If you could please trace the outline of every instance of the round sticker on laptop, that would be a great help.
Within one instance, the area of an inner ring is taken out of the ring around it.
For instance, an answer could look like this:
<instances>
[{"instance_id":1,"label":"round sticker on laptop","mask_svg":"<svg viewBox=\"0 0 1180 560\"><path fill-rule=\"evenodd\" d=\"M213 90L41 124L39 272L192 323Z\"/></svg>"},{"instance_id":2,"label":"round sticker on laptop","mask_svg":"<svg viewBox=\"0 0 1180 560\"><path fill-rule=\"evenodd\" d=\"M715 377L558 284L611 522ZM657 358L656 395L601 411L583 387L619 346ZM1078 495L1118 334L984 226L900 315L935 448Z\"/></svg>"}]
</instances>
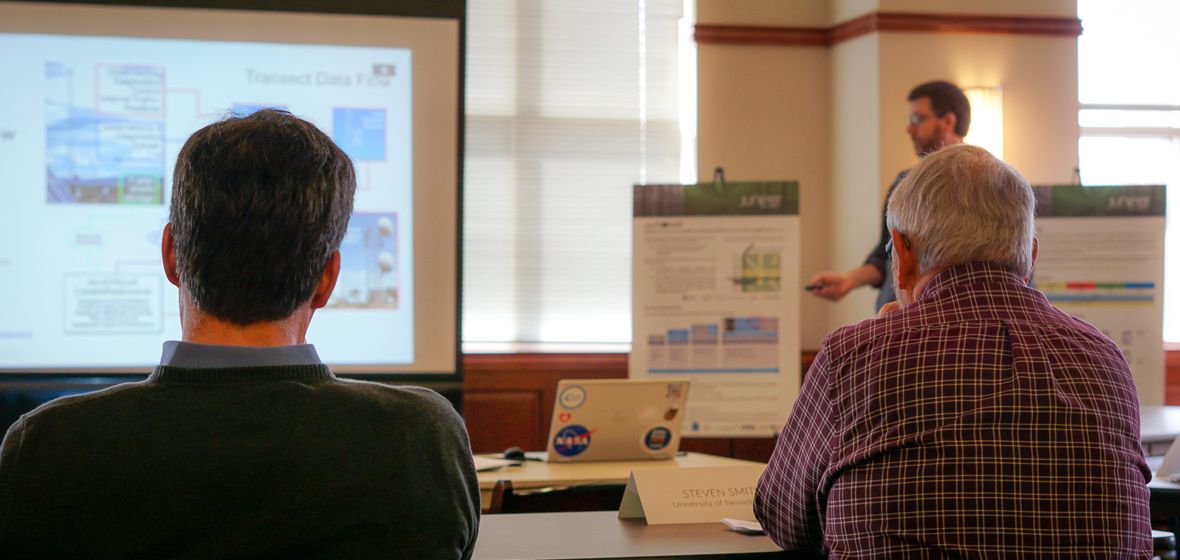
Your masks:
<instances>
[{"instance_id":1,"label":"round sticker on laptop","mask_svg":"<svg viewBox=\"0 0 1180 560\"><path fill-rule=\"evenodd\" d=\"M662 426L657 426L647 431L643 439L644 447L649 451L656 452L661 451L668 446L672 438L672 434L669 428Z\"/></svg>"},{"instance_id":2,"label":"round sticker on laptop","mask_svg":"<svg viewBox=\"0 0 1180 560\"><path fill-rule=\"evenodd\" d=\"M562 407L572 410L581 406L586 401L586 391L580 386L576 385L572 385L565 388L560 394L558 400Z\"/></svg>"},{"instance_id":3,"label":"round sticker on laptop","mask_svg":"<svg viewBox=\"0 0 1180 560\"><path fill-rule=\"evenodd\" d=\"M589 430L583 426L578 424L572 424L560 430L555 436L553 441L554 449L558 454L567 457L575 456L581 453L590 445L591 439L591 434Z\"/></svg>"}]
</instances>

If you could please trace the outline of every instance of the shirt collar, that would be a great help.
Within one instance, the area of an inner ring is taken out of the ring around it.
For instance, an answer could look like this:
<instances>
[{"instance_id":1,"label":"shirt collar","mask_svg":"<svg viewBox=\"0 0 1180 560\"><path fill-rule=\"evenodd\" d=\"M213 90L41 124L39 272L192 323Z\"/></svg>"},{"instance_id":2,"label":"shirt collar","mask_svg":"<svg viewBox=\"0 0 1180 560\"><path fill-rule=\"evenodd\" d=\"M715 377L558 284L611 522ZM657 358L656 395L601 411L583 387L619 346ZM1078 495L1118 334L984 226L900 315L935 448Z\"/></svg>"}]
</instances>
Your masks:
<instances>
[{"instance_id":1,"label":"shirt collar","mask_svg":"<svg viewBox=\"0 0 1180 560\"><path fill-rule=\"evenodd\" d=\"M322 363L313 344L267 347L235 346L193 343L181 341L164 341L160 365L188 369L207 369L276 366L318 365Z\"/></svg>"},{"instance_id":2,"label":"shirt collar","mask_svg":"<svg viewBox=\"0 0 1180 560\"><path fill-rule=\"evenodd\" d=\"M967 285L981 283L1014 283L1021 286L1026 286L1027 282L1013 269L992 262L972 262L951 266L935 274L927 284L917 302L937 298L961 289Z\"/></svg>"}]
</instances>

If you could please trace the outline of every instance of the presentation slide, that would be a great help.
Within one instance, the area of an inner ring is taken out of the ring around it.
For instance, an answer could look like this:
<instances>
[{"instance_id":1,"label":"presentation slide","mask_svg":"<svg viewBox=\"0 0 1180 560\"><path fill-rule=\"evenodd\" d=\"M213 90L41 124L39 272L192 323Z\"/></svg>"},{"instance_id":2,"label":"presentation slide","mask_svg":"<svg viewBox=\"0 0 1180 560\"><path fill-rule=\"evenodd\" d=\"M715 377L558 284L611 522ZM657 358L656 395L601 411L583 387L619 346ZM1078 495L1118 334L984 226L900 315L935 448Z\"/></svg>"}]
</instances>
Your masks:
<instances>
[{"instance_id":1,"label":"presentation slide","mask_svg":"<svg viewBox=\"0 0 1180 560\"><path fill-rule=\"evenodd\" d=\"M330 136L352 158L358 177L354 212L341 247L341 275L327 307L316 312L308 336L326 362L363 371L434 370L434 366L415 368L414 49L408 48L278 42L8 32L0 32L0 72L8 86L0 89L0 187L6 198L0 210L0 371L140 370L158 363L161 341L181 339L177 290L163 275L159 253L161 231L167 220L173 169L179 149L194 130L231 115L244 116L264 108L281 108L309 121Z\"/></svg>"}]
</instances>

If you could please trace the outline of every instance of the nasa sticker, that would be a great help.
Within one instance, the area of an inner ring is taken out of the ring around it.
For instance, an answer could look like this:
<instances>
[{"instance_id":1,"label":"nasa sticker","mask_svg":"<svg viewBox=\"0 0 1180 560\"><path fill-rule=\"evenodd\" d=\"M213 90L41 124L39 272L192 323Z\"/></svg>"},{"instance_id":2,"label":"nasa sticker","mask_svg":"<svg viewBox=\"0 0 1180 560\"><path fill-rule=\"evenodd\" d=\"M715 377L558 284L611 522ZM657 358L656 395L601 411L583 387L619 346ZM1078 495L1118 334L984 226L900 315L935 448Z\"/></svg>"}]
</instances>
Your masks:
<instances>
[{"instance_id":1,"label":"nasa sticker","mask_svg":"<svg viewBox=\"0 0 1180 560\"><path fill-rule=\"evenodd\" d=\"M561 429L555 436L553 442L555 451L562 456L569 457L575 456L581 453L590 446L591 438L591 432L585 426L574 424Z\"/></svg>"},{"instance_id":2,"label":"nasa sticker","mask_svg":"<svg viewBox=\"0 0 1180 560\"><path fill-rule=\"evenodd\" d=\"M562 407L571 410L576 409L582 405L586 399L586 391L580 386L576 385L572 385L565 388L560 394L558 400Z\"/></svg>"},{"instance_id":3,"label":"nasa sticker","mask_svg":"<svg viewBox=\"0 0 1180 560\"><path fill-rule=\"evenodd\" d=\"M643 439L643 445L648 451L655 452L661 451L667 447L671 441L672 437L671 430L663 426L657 426L647 431Z\"/></svg>"}]
</instances>

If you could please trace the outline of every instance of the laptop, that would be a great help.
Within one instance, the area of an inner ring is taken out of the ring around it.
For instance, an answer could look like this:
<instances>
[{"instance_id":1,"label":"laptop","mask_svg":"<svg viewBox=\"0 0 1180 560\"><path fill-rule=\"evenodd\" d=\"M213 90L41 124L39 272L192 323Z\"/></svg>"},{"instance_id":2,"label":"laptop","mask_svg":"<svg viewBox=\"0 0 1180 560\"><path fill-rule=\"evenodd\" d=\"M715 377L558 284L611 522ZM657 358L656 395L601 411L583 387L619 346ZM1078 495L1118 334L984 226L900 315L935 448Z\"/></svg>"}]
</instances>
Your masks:
<instances>
[{"instance_id":1,"label":"laptop","mask_svg":"<svg viewBox=\"0 0 1180 560\"><path fill-rule=\"evenodd\" d=\"M662 459L672 459L678 450L689 382L681 379L646 380L561 380L558 386L547 446L548 462L562 462Z\"/></svg>"},{"instance_id":2,"label":"laptop","mask_svg":"<svg viewBox=\"0 0 1180 560\"><path fill-rule=\"evenodd\" d=\"M1173 482L1180 482L1180 436L1173 441L1162 462L1155 471L1154 476L1157 480L1161 480Z\"/></svg>"}]
</instances>

